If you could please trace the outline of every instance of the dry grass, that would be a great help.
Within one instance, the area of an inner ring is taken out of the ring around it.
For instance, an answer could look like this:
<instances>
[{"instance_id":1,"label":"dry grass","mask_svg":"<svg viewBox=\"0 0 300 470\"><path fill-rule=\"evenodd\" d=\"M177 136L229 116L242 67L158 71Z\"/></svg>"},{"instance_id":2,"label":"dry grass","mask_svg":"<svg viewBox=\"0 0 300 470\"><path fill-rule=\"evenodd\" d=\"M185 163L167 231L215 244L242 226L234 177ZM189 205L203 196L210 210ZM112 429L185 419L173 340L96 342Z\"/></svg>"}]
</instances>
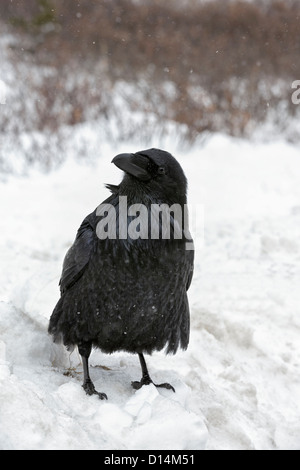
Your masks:
<instances>
[{"instance_id":1,"label":"dry grass","mask_svg":"<svg viewBox=\"0 0 300 470\"><path fill-rule=\"evenodd\" d=\"M296 111L290 100L292 81L300 78L300 3L295 0L278 0L262 2L253 2L217 0L205 3L189 0L183 3L179 1L146 0L139 2L128 0L21 0L17 2L0 2L0 17L19 39L12 52L16 63L27 61L35 66L47 65L53 70L38 83L32 82L32 93L40 96L35 102L36 120L24 109L19 111L23 118L20 128L57 131L61 125L73 125L100 115L109 117L114 107L109 98L115 84L122 80L137 87L137 99L131 95L128 105L134 110L151 112L160 124L167 120L186 125L186 138L191 140L205 131L223 131L237 136L249 135L254 128L265 120L271 108L274 112L285 102L285 110L291 117ZM2 130L6 124L2 118Z\"/></svg>"}]
</instances>

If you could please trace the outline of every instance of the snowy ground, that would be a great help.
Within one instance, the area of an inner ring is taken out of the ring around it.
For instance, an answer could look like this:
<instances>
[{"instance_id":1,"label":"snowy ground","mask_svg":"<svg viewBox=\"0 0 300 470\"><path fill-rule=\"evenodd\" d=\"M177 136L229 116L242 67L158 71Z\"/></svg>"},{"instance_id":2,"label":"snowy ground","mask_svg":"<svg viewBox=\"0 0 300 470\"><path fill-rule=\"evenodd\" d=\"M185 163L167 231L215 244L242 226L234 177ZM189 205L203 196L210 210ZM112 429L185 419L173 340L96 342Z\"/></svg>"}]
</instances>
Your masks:
<instances>
[{"instance_id":1,"label":"snowy ground","mask_svg":"<svg viewBox=\"0 0 300 470\"><path fill-rule=\"evenodd\" d=\"M121 172L109 163L116 153L139 150L128 145L107 149L95 166L82 166L69 160L60 170L47 175L34 172L27 177L7 176L0 184L0 253L1 257L0 290L0 449L179 449L300 449L300 170L299 149L281 142L256 145L215 135L204 147L175 153L189 178L189 198L192 214L197 251L195 275L190 294L192 323L191 342L188 351L171 357L158 353L147 359L153 379L173 383L177 394L150 386L134 392L129 383L140 378L140 368L137 357L124 354L105 355L98 351L93 351L91 374L97 389L109 395L107 403L85 395L82 386L82 370L78 353L74 351L71 356L60 346L53 345L47 334L47 323L59 295L58 284L63 257L84 217L108 195L103 183L119 183Z\"/></svg>"}]
</instances>

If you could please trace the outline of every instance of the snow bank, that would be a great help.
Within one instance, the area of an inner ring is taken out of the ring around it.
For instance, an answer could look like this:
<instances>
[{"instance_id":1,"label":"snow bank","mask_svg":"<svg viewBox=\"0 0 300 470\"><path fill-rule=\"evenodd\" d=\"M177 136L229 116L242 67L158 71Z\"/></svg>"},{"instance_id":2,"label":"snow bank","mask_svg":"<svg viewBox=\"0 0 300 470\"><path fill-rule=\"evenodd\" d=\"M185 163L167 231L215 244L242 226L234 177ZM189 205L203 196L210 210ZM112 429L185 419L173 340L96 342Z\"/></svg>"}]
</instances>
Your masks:
<instances>
[{"instance_id":1,"label":"snow bank","mask_svg":"<svg viewBox=\"0 0 300 470\"><path fill-rule=\"evenodd\" d=\"M0 449L179 449L300 449L300 311L300 263L300 169L298 149L282 142L255 145L215 135L203 148L194 148L189 152L175 152L189 178L189 205L205 213L192 223L197 250L194 280L189 293L192 319L191 343L188 351L169 357L157 352L147 361L154 380L171 382L177 394L150 386L134 392L129 383L140 378L140 368L137 357L121 353L109 356L95 350L91 357L91 373L97 389L109 395L107 403L85 395L82 386L82 370L78 353L68 354L64 348L53 344L47 334L47 323L59 295L58 284L63 256L73 240L79 223L108 195L103 183L118 183L122 173L110 163L116 153L138 150L127 144L114 149L108 146L94 166L84 166L69 160L58 170L47 175L32 171L27 177L6 176L0 184L0 251L1 255L0 314Z\"/></svg>"},{"instance_id":2,"label":"snow bank","mask_svg":"<svg viewBox=\"0 0 300 470\"><path fill-rule=\"evenodd\" d=\"M130 386L131 379L129 371L138 378L140 374L137 363L133 366L134 360L107 359L105 367L92 368L92 374L99 389L105 389L110 398L109 402L100 402L97 397L87 397L81 386L81 371L79 367L72 369L65 351L52 343L39 319L33 319L11 305L3 302L0 305L0 329L1 333L0 352L0 408L1 412L0 431L0 449L173 449L199 449L205 446L207 431L202 417L186 408L186 401L190 392L189 388L169 373L170 377L177 382L177 394L173 396L166 393L159 393L154 386L145 387L134 393ZM174 427L174 421L182 424Z\"/></svg>"}]
</instances>

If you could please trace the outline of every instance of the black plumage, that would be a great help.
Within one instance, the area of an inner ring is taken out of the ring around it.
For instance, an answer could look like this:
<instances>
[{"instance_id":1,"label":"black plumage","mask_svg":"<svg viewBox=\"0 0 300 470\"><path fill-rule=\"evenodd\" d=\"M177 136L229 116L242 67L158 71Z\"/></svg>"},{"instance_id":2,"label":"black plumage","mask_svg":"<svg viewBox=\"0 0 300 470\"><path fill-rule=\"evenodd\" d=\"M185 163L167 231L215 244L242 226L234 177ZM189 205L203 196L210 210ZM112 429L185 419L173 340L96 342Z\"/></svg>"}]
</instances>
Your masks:
<instances>
[{"instance_id":1,"label":"black plumage","mask_svg":"<svg viewBox=\"0 0 300 470\"><path fill-rule=\"evenodd\" d=\"M189 308L187 294L193 275L193 250L189 249L191 240L185 220L187 181L180 165L170 153L155 148L132 154L120 154L112 162L126 173L119 186L107 185L112 194L84 220L79 229L75 240L65 257L60 284L61 296L50 318L49 333L53 335L55 341L62 341L69 349L77 345L83 360L84 378L83 386L88 394L98 394L100 398L107 398L105 394L97 392L89 376L88 360L92 347L100 348L105 354L121 350L139 354L143 376L140 382L132 382L134 389L152 383L143 354L166 348L166 353L175 353L179 347L186 349L189 341ZM183 210L181 219L175 211L170 212L169 227L164 227L162 215L157 216L157 210L163 205ZM124 218L124 200L129 209ZM174 390L172 386L166 383L158 385Z\"/></svg>"}]
</instances>

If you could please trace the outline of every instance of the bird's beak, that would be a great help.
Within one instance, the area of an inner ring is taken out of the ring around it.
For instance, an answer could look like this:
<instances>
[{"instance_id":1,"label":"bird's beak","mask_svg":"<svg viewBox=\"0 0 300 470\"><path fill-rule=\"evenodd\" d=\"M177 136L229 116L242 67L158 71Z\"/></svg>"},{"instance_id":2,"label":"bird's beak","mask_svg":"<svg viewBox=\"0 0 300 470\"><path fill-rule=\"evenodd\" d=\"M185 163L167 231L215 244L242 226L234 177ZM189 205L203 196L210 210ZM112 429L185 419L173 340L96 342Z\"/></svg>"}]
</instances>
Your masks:
<instances>
[{"instance_id":1,"label":"bird's beak","mask_svg":"<svg viewBox=\"0 0 300 470\"><path fill-rule=\"evenodd\" d=\"M120 154L115 157L112 161L118 168L142 181L147 181L151 179L151 176L147 170L149 160L145 156L137 154L130 154L124 153L126 154Z\"/></svg>"}]
</instances>

